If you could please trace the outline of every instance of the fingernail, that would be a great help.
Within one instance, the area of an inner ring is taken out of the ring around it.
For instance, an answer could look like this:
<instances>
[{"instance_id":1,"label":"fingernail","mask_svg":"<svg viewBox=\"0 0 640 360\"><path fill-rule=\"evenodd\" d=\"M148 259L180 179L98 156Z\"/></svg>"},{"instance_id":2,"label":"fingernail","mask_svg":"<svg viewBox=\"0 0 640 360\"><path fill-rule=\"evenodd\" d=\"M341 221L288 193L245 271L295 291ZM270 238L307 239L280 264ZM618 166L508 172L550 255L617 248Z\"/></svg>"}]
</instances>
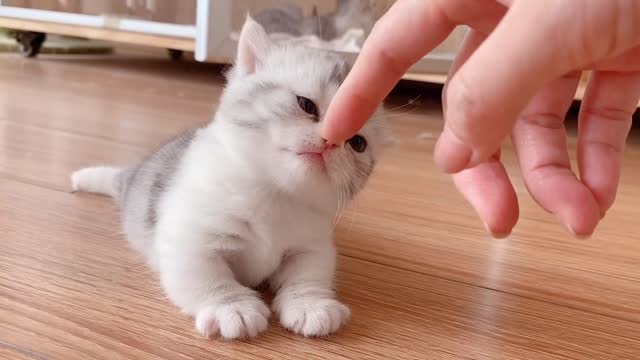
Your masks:
<instances>
[{"instance_id":1,"label":"fingernail","mask_svg":"<svg viewBox=\"0 0 640 360\"><path fill-rule=\"evenodd\" d=\"M325 147L328 147L326 148L336 145L336 143L332 141L327 140L325 137L321 137L322 139L325 143Z\"/></svg>"},{"instance_id":2,"label":"fingernail","mask_svg":"<svg viewBox=\"0 0 640 360\"><path fill-rule=\"evenodd\" d=\"M501 233L491 233L491 235L494 239L499 240L505 239L509 237L511 235L510 231L509 233L499 234Z\"/></svg>"},{"instance_id":3,"label":"fingernail","mask_svg":"<svg viewBox=\"0 0 640 360\"><path fill-rule=\"evenodd\" d=\"M486 222L483 222L485 228L488 234L489 233L492 237L493 238L499 240L508 238L511 234L511 232L503 233L497 233L492 231Z\"/></svg>"},{"instance_id":4,"label":"fingernail","mask_svg":"<svg viewBox=\"0 0 640 360\"><path fill-rule=\"evenodd\" d=\"M325 127L321 128L320 133L321 138L327 143L331 144L336 142L334 136L329 136L331 135L335 135L333 131L327 131L326 125Z\"/></svg>"},{"instance_id":5,"label":"fingernail","mask_svg":"<svg viewBox=\"0 0 640 360\"><path fill-rule=\"evenodd\" d=\"M472 157L472 150L460 140L458 138L452 131L445 127L436 144L434 152L434 160L437 167L442 171L449 174L457 173L467 168Z\"/></svg>"},{"instance_id":6,"label":"fingernail","mask_svg":"<svg viewBox=\"0 0 640 360\"><path fill-rule=\"evenodd\" d=\"M573 237L580 240L585 240L591 238L592 234L578 234L573 228L570 224L564 223L566 224L564 224L566 228Z\"/></svg>"}]
</instances>

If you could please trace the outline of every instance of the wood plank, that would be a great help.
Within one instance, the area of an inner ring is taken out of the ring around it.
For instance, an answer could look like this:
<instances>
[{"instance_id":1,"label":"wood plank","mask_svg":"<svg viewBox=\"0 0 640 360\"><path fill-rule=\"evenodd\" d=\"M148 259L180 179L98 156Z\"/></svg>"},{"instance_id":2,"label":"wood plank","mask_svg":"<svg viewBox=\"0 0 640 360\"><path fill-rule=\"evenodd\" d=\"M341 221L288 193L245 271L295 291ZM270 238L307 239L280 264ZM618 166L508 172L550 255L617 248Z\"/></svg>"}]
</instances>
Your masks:
<instances>
[{"instance_id":1,"label":"wood plank","mask_svg":"<svg viewBox=\"0 0 640 360\"><path fill-rule=\"evenodd\" d=\"M631 141L625 159L618 200L598 229L594 237L587 240L573 239L550 215L543 212L530 198L518 172L518 166L510 146L504 147L503 158L520 198L521 220L510 239L500 241L489 238L471 208L457 192L448 177L441 174L430 161L438 129L431 123L437 121L428 115L406 115L394 119L394 127L401 143L386 155L368 188L343 215L336 232L337 240L347 255L395 267L438 276L476 285L627 319L640 320L640 245L631 234L639 233L640 227L635 219L640 188L635 178L640 170L640 148ZM575 139L569 143L575 165ZM425 140L417 138L416 133L433 134Z\"/></svg>"},{"instance_id":2,"label":"wood plank","mask_svg":"<svg viewBox=\"0 0 640 360\"><path fill-rule=\"evenodd\" d=\"M6 56L0 68L0 94L0 120L24 125L28 125L115 140L133 145L140 145L150 148L184 128L197 126L207 122L211 118L220 93L220 68L213 66L193 67L194 64L172 64L168 61L137 56L89 57L66 57L44 56L34 61L23 59L18 56ZM41 106L38 100L44 91L47 95L47 106ZM158 77L162 72L169 75ZM69 71L70 66L76 70Z\"/></svg>"},{"instance_id":3,"label":"wood plank","mask_svg":"<svg viewBox=\"0 0 640 360\"><path fill-rule=\"evenodd\" d=\"M231 343L203 339L194 332L191 320L181 314L164 298L155 278L145 267L142 260L117 233L117 212L109 199L95 196L67 194L0 179L0 210L2 226L12 236L0 244L0 330L4 340L14 348L36 351L48 357L69 359L123 357L142 359L178 358L182 357L322 359L328 357L374 359L392 355L397 359L433 358L444 359L486 359L509 358L564 359L604 358L631 359L640 354L640 339L634 336L640 329L640 324L542 302L343 256L339 260L337 283L339 296L354 309L352 321L340 334L323 340L298 338L282 330L274 320L266 335L253 341Z\"/></svg>"},{"instance_id":4,"label":"wood plank","mask_svg":"<svg viewBox=\"0 0 640 360\"><path fill-rule=\"evenodd\" d=\"M4 121L0 121L0 173L7 177L17 178L30 183L52 188L62 191L69 191L69 177L72 172L82 167L98 164L106 164L113 163L125 165L133 164L147 153L144 149L135 146L119 144L109 140L89 137L61 131L54 131L41 128ZM82 158L70 155L79 152L86 154Z\"/></svg>"},{"instance_id":5,"label":"wood plank","mask_svg":"<svg viewBox=\"0 0 640 360\"><path fill-rule=\"evenodd\" d=\"M407 95L391 96L387 114L400 143L386 155L367 189L343 215L335 231L340 255L337 283L341 298L353 308L354 319L344 331L326 340L308 340L291 336L274 323L267 335L251 342L225 343L201 339L192 329L192 321L179 313L164 298L155 279L119 234L118 211L107 198L68 194L68 175L78 167L103 163L125 164L137 161L158 144L181 129L205 122L215 108L222 86L219 67L194 64L171 64L167 59L126 55L105 57L47 56L30 62L13 55L0 57L0 174L0 358L152 358L280 358L579 359L640 359L638 340L640 321L640 247L635 236L639 229L636 199L640 196L640 137L636 128L629 139L618 201L591 240L573 240L526 195L511 144L505 144L503 158L521 198L521 222L510 239L498 241L487 237L471 209L456 192L447 176L438 173L429 159L443 123L439 100L424 95L409 104ZM575 161L575 123L569 121L569 148Z\"/></svg>"},{"instance_id":6,"label":"wood plank","mask_svg":"<svg viewBox=\"0 0 640 360\"><path fill-rule=\"evenodd\" d=\"M41 21L35 20L29 20L6 17L0 17L0 27L19 30L31 31L88 38L93 39L156 47L179 50L192 51L195 49L195 40L191 39L176 37L157 35L103 28L99 28Z\"/></svg>"}]
</instances>

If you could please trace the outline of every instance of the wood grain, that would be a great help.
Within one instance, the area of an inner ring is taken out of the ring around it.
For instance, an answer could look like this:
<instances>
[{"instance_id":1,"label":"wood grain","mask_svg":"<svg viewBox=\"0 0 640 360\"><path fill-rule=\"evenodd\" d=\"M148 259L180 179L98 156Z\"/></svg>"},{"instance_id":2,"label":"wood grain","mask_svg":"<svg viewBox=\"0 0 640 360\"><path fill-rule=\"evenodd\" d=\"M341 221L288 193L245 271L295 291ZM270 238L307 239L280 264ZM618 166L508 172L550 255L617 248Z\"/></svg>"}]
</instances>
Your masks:
<instances>
[{"instance_id":1,"label":"wood grain","mask_svg":"<svg viewBox=\"0 0 640 360\"><path fill-rule=\"evenodd\" d=\"M0 358L17 359L417 359L640 359L640 250L637 199L640 194L640 143L633 133L625 159L619 199L591 240L575 240L529 199L520 178L511 146L505 146L504 158L521 198L521 221L510 239L494 240L487 237L471 209L455 191L448 178L438 173L430 161L435 138L442 127L439 101L426 95L405 106L414 95L396 94L390 98L389 117L399 142L384 158L368 188L343 215L335 233L339 254L337 280L339 296L353 309L353 319L343 331L326 339L304 339L285 332L274 318L267 334L252 341L230 342L203 339L194 331L192 320L182 314L165 299L153 273L146 268L140 256L130 249L120 232L117 209L106 197L68 194L68 174L77 167L98 163L127 163L136 161L174 132L206 122L210 118L222 88L221 67L189 63L173 64L161 58L130 54L110 57L42 57L33 62L14 56L0 56L0 296ZM575 138L570 139L570 151L575 154Z\"/></svg>"}]
</instances>

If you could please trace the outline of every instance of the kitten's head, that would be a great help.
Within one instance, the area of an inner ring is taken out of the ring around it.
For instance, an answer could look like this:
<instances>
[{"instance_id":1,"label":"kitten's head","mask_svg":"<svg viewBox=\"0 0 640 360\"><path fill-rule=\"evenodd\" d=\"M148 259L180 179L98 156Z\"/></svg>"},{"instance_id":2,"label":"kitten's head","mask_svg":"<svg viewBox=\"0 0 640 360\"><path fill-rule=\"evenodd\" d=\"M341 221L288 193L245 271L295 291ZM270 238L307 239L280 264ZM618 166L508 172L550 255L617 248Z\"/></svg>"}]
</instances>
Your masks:
<instances>
[{"instance_id":1,"label":"kitten's head","mask_svg":"<svg viewBox=\"0 0 640 360\"><path fill-rule=\"evenodd\" d=\"M293 47L273 43L258 23L248 18L240 35L236 63L228 75L228 83L221 101L217 119L229 132L227 138L236 153L251 161L260 175L270 178L280 189L306 198L317 203L330 204L351 199L364 186L383 150L391 140L384 125L380 109L358 134L345 143L329 146L321 136L324 116L331 100L350 69L345 59L336 53L303 47Z\"/></svg>"}]
</instances>

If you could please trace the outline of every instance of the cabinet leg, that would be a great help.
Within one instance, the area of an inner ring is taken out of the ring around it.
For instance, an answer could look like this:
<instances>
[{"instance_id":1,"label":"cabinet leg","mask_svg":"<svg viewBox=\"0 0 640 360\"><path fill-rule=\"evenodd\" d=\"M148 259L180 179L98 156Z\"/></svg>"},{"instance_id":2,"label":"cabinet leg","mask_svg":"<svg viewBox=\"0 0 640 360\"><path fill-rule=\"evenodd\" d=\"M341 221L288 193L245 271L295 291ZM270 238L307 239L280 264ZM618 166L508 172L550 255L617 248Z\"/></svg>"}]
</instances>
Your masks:
<instances>
[{"instance_id":1,"label":"cabinet leg","mask_svg":"<svg viewBox=\"0 0 640 360\"><path fill-rule=\"evenodd\" d=\"M15 37L18 44L21 55L25 57L30 58L36 57L39 53L43 44L46 39L46 34L40 32L22 31L18 31L15 33Z\"/></svg>"},{"instance_id":2,"label":"cabinet leg","mask_svg":"<svg viewBox=\"0 0 640 360\"><path fill-rule=\"evenodd\" d=\"M168 52L169 58L173 61L179 61L183 58L184 52L183 50L169 49L168 48Z\"/></svg>"}]
</instances>

